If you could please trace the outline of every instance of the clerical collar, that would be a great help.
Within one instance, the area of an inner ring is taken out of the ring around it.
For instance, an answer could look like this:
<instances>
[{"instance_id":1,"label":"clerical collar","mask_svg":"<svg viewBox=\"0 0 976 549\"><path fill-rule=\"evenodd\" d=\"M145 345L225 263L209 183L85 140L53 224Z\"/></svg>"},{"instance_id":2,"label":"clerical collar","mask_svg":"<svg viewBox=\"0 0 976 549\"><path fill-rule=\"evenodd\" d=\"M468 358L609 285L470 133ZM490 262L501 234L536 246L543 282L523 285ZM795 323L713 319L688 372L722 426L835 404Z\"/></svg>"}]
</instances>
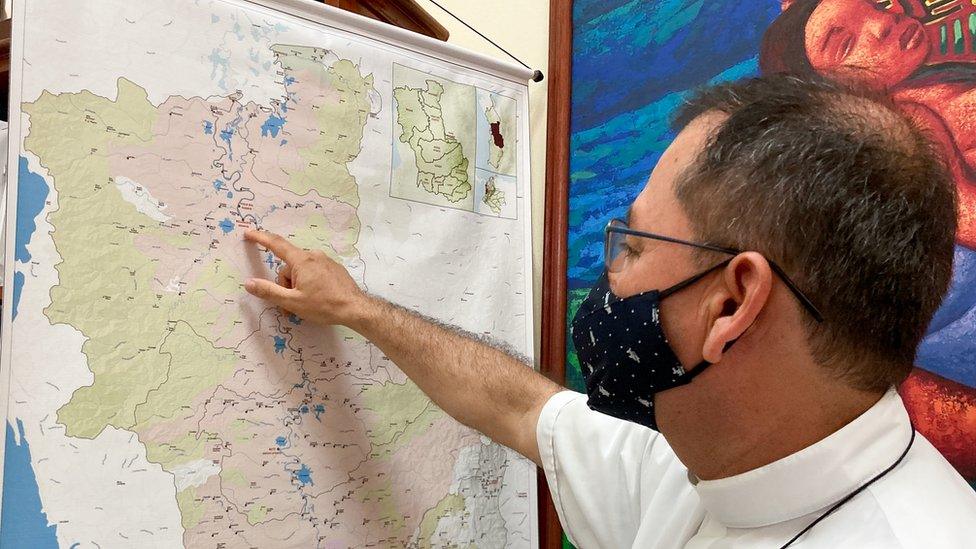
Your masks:
<instances>
[{"instance_id":1,"label":"clerical collar","mask_svg":"<svg viewBox=\"0 0 976 549\"><path fill-rule=\"evenodd\" d=\"M909 416L897 392L892 388L873 406L844 427L820 441L798 452L767 465L735 476L709 481L695 479L689 475L705 509L718 521L732 528L752 528L766 526L801 517L830 506L890 466L904 451L911 435Z\"/></svg>"}]
</instances>

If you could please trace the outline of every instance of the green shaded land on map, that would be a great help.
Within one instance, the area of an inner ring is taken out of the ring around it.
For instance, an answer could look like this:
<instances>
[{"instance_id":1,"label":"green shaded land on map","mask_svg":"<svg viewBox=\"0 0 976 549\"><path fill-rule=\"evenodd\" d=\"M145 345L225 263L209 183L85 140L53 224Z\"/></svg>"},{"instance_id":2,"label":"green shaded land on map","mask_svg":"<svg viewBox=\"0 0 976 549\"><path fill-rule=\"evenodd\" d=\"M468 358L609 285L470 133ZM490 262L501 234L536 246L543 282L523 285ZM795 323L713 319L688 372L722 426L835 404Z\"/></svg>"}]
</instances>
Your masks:
<instances>
[{"instance_id":1,"label":"green shaded land on map","mask_svg":"<svg viewBox=\"0 0 976 549\"><path fill-rule=\"evenodd\" d=\"M455 203L467 198L471 190L468 173L469 160L465 155L460 141L445 128L443 113L440 102L444 92L443 86L435 80L427 80L424 89L400 87L393 90L397 105L397 120L403 130L398 140L409 145L414 154L418 175L417 185L430 193L442 196Z\"/></svg>"}]
</instances>

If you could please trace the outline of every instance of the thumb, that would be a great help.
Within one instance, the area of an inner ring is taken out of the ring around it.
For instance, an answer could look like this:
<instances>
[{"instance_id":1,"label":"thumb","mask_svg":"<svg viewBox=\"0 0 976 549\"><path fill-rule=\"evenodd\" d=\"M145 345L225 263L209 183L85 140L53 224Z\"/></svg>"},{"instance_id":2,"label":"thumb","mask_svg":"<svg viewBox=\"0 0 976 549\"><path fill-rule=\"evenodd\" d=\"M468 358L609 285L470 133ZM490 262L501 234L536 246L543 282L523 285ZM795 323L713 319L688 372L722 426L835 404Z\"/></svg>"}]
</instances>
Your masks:
<instances>
[{"instance_id":1,"label":"thumb","mask_svg":"<svg viewBox=\"0 0 976 549\"><path fill-rule=\"evenodd\" d=\"M285 307L289 303L293 301L297 290L286 288L268 280L256 278L251 278L246 280L244 286L246 291L255 296L269 301L281 307Z\"/></svg>"}]
</instances>

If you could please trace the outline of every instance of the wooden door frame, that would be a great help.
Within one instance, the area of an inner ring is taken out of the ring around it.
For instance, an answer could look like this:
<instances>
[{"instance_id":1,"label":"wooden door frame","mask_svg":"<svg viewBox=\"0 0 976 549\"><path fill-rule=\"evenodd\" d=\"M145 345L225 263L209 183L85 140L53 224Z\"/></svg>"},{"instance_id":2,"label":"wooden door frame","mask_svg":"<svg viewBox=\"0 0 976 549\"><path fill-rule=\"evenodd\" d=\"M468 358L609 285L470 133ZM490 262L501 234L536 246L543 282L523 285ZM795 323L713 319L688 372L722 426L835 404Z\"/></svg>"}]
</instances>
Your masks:
<instances>
[{"instance_id":1,"label":"wooden door frame","mask_svg":"<svg viewBox=\"0 0 976 549\"><path fill-rule=\"evenodd\" d=\"M551 379L561 385L565 384L567 292L567 259L569 176L569 147L571 112L572 45L573 33L573 0L550 0L547 142L546 153L545 206L542 284L540 370ZM540 547L544 549L560 549L562 545L562 530L553 504L544 472L540 470L538 475Z\"/></svg>"}]
</instances>

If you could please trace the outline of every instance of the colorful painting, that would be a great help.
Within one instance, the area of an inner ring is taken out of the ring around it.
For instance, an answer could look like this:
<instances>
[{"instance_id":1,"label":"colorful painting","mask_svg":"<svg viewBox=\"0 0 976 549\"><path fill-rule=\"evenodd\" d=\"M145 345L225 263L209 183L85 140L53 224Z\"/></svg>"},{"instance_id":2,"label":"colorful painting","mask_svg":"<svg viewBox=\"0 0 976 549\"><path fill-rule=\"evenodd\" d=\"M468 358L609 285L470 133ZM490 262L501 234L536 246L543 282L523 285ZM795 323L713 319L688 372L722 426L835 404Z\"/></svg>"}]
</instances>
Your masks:
<instances>
[{"instance_id":1,"label":"colorful painting","mask_svg":"<svg viewBox=\"0 0 976 549\"><path fill-rule=\"evenodd\" d=\"M918 428L976 488L976 5L968 0L757 0L752 2L688 0L575 0L574 5L573 89L568 264L568 321L602 268L602 229L611 217L622 215L645 182L656 161L673 138L668 124L673 110L692 89L703 84L771 72L817 73L832 78L851 80L885 91L900 105L923 121L949 156L959 193L960 207L953 287L930 327L917 358L917 369L899 389ZM579 391L583 387L572 343L568 343L567 384Z\"/></svg>"}]
</instances>

